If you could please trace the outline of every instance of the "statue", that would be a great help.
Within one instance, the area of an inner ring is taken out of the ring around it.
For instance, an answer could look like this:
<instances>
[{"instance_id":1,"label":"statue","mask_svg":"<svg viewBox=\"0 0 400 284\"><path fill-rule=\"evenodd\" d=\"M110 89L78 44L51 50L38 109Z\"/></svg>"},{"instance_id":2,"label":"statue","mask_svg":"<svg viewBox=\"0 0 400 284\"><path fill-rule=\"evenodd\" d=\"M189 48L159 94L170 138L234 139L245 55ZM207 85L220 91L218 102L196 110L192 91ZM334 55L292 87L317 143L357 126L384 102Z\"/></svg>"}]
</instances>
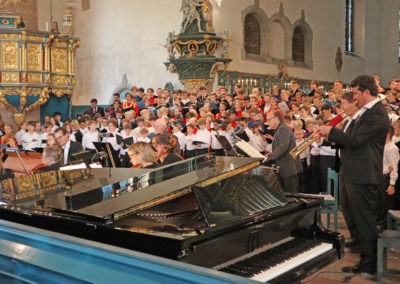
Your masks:
<instances>
[{"instance_id":1,"label":"statue","mask_svg":"<svg viewBox=\"0 0 400 284\"><path fill-rule=\"evenodd\" d=\"M166 48L169 55L169 59L174 59L175 57L175 53L174 46L173 42L175 41L175 32L169 32L167 37L166 44L163 46Z\"/></svg>"},{"instance_id":2,"label":"statue","mask_svg":"<svg viewBox=\"0 0 400 284\"><path fill-rule=\"evenodd\" d=\"M340 72L342 68L343 64L342 54L341 49L342 48L338 47L337 48L335 59L335 64L337 72Z\"/></svg>"},{"instance_id":3,"label":"statue","mask_svg":"<svg viewBox=\"0 0 400 284\"><path fill-rule=\"evenodd\" d=\"M59 33L58 25L57 21L54 20L52 16L50 16L48 22L46 23L46 27L47 31L50 31L52 33Z\"/></svg>"},{"instance_id":4,"label":"statue","mask_svg":"<svg viewBox=\"0 0 400 284\"><path fill-rule=\"evenodd\" d=\"M278 73L277 77L280 79L284 78L288 78L288 74L287 72L286 65L284 64L280 65L278 65L279 72Z\"/></svg>"},{"instance_id":5,"label":"statue","mask_svg":"<svg viewBox=\"0 0 400 284\"><path fill-rule=\"evenodd\" d=\"M198 30L199 32L203 32L202 28L201 27L201 16L199 10L198 12L198 7L202 7L202 4L203 0L182 0L182 3L181 10L179 10L183 12L183 17L181 33L183 33L188 29L189 25L193 23L196 19Z\"/></svg>"},{"instance_id":6,"label":"statue","mask_svg":"<svg viewBox=\"0 0 400 284\"><path fill-rule=\"evenodd\" d=\"M223 40L221 48L221 52L222 56L225 56L229 54L229 42L233 39L230 37L230 33L228 29L225 29L223 33Z\"/></svg>"}]
</instances>

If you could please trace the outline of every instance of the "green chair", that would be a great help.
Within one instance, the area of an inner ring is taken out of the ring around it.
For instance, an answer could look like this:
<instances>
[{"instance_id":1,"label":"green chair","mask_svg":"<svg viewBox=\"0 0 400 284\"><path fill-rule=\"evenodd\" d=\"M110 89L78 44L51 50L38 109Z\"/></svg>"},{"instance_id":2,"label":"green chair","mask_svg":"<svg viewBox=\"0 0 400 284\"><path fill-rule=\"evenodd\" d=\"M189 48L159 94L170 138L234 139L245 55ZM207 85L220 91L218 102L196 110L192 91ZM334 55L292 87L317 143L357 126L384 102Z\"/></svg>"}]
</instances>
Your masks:
<instances>
[{"instance_id":1,"label":"green chair","mask_svg":"<svg viewBox=\"0 0 400 284\"><path fill-rule=\"evenodd\" d=\"M325 197L324 195L324 200L321 212L321 214L326 214L327 218L327 228L331 228L331 215L333 215L334 231L338 232L338 194L339 182L338 173L328 167L327 181L327 185L328 193Z\"/></svg>"},{"instance_id":2,"label":"green chair","mask_svg":"<svg viewBox=\"0 0 400 284\"><path fill-rule=\"evenodd\" d=\"M377 246L377 279L378 283L382 283L384 274L388 273L387 260L387 250L393 248L400 248L400 210L388 210L388 229L383 232L378 239ZM392 273L395 271L388 271Z\"/></svg>"}]
</instances>

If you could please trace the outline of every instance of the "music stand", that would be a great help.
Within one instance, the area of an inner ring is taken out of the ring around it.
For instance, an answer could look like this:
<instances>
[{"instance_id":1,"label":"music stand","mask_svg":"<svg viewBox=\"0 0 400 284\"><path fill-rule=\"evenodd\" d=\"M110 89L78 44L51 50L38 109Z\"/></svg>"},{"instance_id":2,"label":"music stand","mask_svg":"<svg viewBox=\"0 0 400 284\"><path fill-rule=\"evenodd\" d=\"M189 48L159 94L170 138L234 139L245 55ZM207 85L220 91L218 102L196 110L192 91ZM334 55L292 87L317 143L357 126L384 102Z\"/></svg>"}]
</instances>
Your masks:
<instances>
[{"instance_id":1,"label":"music stand","mask_svg":"<svg viewBox=\"0 0 400 284\"><path fill-rule=\"evenodd\" d=\"M215 137L222 146L223 150L225 154L225 156L237 156L237 152L235 150L232 145L225 136L221 135L215 135Z\"/></svg>"},{"instance_id":2,"label":"music stand","mask_svg":"<svg viewBox=\"0 0 400 284\"><path fill-rule=\"evenodd\" d=\"M93 143L95 147L98 152L104 152L107 154L107 158L105 160L105 164L102 166L107 167L118 167L120 166L120 162L118 154L113 148L111 144L112 143L104 142L93 142Z\"/></svg>"},{"instance_id":3,"label":"music stand","mask_svg":"<svg viewBox=\"0 0 400 284\"><path fill-rule=\"evenodd\" d=\"M77 153L71 154L70 155L70 160L73 162L81 161L85 163L88 167L90 165L91 161L93 155L92 152L88 151L82 151Z\"/></svg>"}]
</instances>

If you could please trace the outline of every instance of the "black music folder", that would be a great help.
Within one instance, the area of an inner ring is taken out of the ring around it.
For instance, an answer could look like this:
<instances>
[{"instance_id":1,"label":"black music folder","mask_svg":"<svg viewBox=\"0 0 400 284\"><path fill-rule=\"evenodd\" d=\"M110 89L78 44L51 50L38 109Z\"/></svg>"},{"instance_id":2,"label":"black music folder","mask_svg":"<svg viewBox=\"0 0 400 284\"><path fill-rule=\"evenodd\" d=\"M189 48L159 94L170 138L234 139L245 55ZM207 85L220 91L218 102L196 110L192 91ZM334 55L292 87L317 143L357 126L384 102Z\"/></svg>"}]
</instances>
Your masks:
<instances>
[{"instance_id":1,"label":"black music folder","mask_svg":"<svg viewBox=\"0 0 400 284\"><path fill-rule=\"evenodd\" d=\"M120 167L121 165L121 163L119 157L119 153L116 151L114 149L111 144L112 143L104 142L93 142L93 144L98 152L103 152L107 154L107 158L104 164L101 165L104 167L113 167L115 164L115 167Z\"/></svg>"},{"instance_id":2,"label":"black music folder","mask_svg":"<svg viewBox=\"0 0 400 284\"><path fill-rule=\"evenodd\" d=\"M123 147L125 149L131 145L135 144L134 143L133 137L130 137L124 138L120 135L116 135L117 144L119 144L119 146L122 142L123 144L122 148Z\"/></svg>"},{"instance_id":3,"label":"black music folder","mask_svg":"<svg viewBox=\"0 0 400 284\"><path fill-rule=\"evenodd\" d=\"M234 150L232 145L225 136L221 135L215 135L215 137L221 145L224 151L226 156L236 156L236 152Z\"/></svg>"}]
</instances>

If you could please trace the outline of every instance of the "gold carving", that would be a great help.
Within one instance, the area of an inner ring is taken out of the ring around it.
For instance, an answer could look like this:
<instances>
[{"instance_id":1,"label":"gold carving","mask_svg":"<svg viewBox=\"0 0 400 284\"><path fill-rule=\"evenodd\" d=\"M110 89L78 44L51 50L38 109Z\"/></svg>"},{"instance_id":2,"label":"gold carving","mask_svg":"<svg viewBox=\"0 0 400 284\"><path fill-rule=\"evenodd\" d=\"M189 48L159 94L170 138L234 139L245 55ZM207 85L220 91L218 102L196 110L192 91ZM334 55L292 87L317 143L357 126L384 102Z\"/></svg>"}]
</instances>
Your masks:
<instances>
[{"instance_id":1,"label":"gold carving","mask_svg":"<svg viewBox=\"0 0 400 284\"><path fill-rule=\"evenodd\" d=\"M56 48L52 48L51 51L51 66L54 73L64 73L64 74L68 73L67 58L67 50L63 49Z\"/></svg>"},{"instance_id":2,"label":"gold carving","mask_svg":"<svg viewBox=\"0 0 400 284\"><path fill-rule=\"evenodd\" d=\"M2 64L1 69L12 70L18 70L18 43L16 42L3 42L1 43L1 47L2 57L1 55L2 60Z\"/></svg>"},{"instance_id":3,"label":"gold carving","mask_svg":"<svg viewBox=\"0 0 400 284\"><path fill-rule=\"evenodd\" d=\"M52 82L54 86L68 86L69 84L69 80L68 76L53 76L52 78Z\"/></svg>"},{"instance_id":4,"label":"gold carving","mask_svg":"<svg viewBox=\"0 0 400 284\"><path fill-rule=\"evenodd\" d=\"M25 175L14 179L15 185L17 189L17 192L20 193L31 191L35 191L35 184L32 175Z\"/></svg>"},{"instance_id":5,"label":"gold carving","mask_svg":"<svg viewBox=\"0 0 400 284\"><path fill-rule=\"evenodd\" d=\"M218 42L216 41L211 41L207 40L206 45L206 53L209 54L213 54L215 51L218 45Z\"/></svg>"},{"instance_id":6,"label":"gold carving","mask_svg":"<svg viewBox=\"0 0 400 284\"><path fill-rule=\"evenodd\" d=\"M208 82L210 80L204 79L184 79L186 80L181 80L182 84L184 85L186 89L188 89L192 87L198 86L205 86Z\"/></svg>"},{"instance_id":7,"label":"gold carving","mask_svg":"<svg viewBox=\"0 0 400 284\"><path fill-rule=\"evenodd\" d=\"M13 6L17 6L21 1L22 3L22 0L1 0L0 3L0 8L4 8Z\"/></svg>"},{"instance_id":8,"label":"gold carving","mask_svg":"<svg viewBox=\"0 0 400 284\"><path fill-rule=\"evenodd\" d=\"M41 84L42 82L42 74L34 73L28 73L28 83L34 83Z\"/></svg>"},{"instance_id":9,"label":"gold carving","mask_svg":"<svg viewBox=\"0 0 400 284\"><path fill-rule=\"evenodd\" d=\"M199 47L197 42L195 41L189 41L188 45L189 53L190 51L189 57L193 57L194 56L198 53Z\"/></svg>"},{"instance_id":10,"label":"gold carving","mask_svg":"<svg viewBox=\"0 0 400 284\"><path fill-rule=\"evenodd\" d=\"M19 39L19 35L17 34L1 34L0 37L3 41L3 39L6 40L17 40Z\"/></svg>"},{"instance_id":11,"label":"gold carving","mask_svg":"<svg viewBox=\"0 0 400 284\"><path fill-rule=\"evenodd\" d=\"M5 83L18 83L19 81L19 73L17 72L2 72L2 82Z\"/></svg>"},{"instance_id":12,"label":"gold carving","mask_svg":"<svg viewBox=\"0 0 400 284\"><path fill-rule=\"evenodd\" d=\"M14 113L14 119L17 124L20 125L25 121L25 114L23 113Z\"/></svg>"},{"instance_id":13,"label":"gold carving","mask_svg":"<svg viewBox=\"0 0 400 284\"><path fill-rule=\"evenodd\" d=\"M42 49L40 44L32 44L28 43L27 46L27 66L28 70L41 71L42 69Z\"/></svg>"}]
</instances>

